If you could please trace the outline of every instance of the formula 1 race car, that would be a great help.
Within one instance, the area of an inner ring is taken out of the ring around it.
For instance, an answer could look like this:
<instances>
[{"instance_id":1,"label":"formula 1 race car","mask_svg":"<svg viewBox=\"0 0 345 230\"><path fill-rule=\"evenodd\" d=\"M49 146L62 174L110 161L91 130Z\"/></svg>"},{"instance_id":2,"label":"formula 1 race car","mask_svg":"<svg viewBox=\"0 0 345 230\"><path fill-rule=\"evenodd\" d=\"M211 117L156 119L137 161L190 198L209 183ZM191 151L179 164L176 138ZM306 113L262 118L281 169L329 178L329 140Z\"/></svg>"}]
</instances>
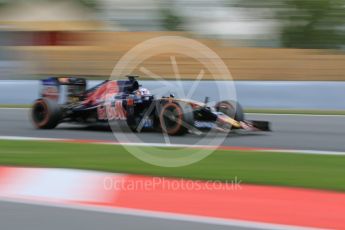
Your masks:
<instances>
[{"instance_id":1,"label":"formula 1 race car","mask_svg":"<svg viewBox=\"0 0 345 230\"><path fill-rule=\"evenodd\" d=\"M107 80L96 86L86 90L86 80L82 78L65 77L42 79L41 98L37 99L33 104L31 114L34 126L39 129L54 129L59 123L70 122L87 124L108 123L115 122L124 124L133 131L138 132L149 129L163 132L169 135L181 135L191 132L200 132L206 129L213 129L228 132L234 129L240 129L252 131L269 131L269 123L264 121L249 121L245 120L243 111L241 107L237 102L231 101L222 101L211 107L208 104L208 98L203 102L199 102L187 99L182 99L176 98L172 95L160 98L156 98L148 90L141 87L138 82L136 76L127 76L127 80Z\"/></svg>"}]
</instances>

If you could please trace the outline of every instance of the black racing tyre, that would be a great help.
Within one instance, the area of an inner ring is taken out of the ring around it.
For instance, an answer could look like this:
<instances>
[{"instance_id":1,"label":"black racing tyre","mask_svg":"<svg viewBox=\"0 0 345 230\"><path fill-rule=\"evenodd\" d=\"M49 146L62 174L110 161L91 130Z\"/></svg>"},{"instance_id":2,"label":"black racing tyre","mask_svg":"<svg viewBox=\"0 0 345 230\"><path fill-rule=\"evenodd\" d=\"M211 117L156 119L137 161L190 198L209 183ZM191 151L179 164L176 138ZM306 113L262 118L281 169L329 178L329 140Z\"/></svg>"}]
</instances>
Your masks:
<instances>
[{"instance_id":1,"label":"black racing tyre","mask_svg":"<svg viewBox=\"0 0 345 230\"><path fill-rule=\"evenodd\" d=\"M169 102L162 104L159 110L159 115L160 127L162 131L167 134L172 136L181 135L187 134L189 130L194 124L194 118L193 111L191 106L185 103L173 102Z\"/></svg>"},{"instance_id":2,"label":"black racing tyre","mask_svg":"<svg viewBox=\"0 0 345 230\"><path fill-rule=\"evenodd\" d=\"M56 101L44 98L43 98L36 100L32 107L31 116L32 121L35 127L39 129L52 129L56 127L59 123L61 119L61 108Z\"/></svg>"},{"instance_id":3,"label":"black racing tyre","mask_svg":"<svg viewBox=\"0 0 345 230\"><path fill-rule=\"evenodd\" d=\"M245 119L245 117L242 106L237 102L229 100L227 101L221 101L217 103L215 107L218 112L221 112L236 120L237 121L244 121Z\"/></svg>"}]
</instances>

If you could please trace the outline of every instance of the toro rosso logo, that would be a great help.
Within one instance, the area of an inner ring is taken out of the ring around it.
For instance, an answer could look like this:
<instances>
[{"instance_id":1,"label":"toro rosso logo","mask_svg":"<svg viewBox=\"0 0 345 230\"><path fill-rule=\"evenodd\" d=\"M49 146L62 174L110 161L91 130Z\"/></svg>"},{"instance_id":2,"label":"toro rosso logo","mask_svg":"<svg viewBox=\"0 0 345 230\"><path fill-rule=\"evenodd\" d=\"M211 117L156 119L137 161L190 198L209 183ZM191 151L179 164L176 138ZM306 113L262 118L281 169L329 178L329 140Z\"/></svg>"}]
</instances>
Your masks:
<instances>
[{"instance_id":1,"label":"toro rosso logo","mask_svg":"<svg viewBox=\"0 0 345 230\"><path fill-rule=\"evenodd\" d=\"M126 112L123 107L121 99L117 101L114 102L116 103L108 103L102 106L98 107L97 111L98 119L101 120L126 120Z\"/></svg>"}]
</instances>

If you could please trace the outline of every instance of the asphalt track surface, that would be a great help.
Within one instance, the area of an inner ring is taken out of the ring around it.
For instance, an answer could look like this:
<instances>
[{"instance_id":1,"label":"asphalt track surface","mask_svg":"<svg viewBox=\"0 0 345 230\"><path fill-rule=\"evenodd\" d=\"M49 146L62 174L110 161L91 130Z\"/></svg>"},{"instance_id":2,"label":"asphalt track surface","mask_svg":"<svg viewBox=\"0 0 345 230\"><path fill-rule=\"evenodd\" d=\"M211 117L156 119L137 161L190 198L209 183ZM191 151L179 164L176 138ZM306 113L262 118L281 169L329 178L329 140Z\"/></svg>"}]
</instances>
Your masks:
<instances>
[{"instance_id":1,"label":"asphalt track surface","mask_svg":"<svg viewBox=\"0 0 345 230\"><path fill-rule=\"evenodd\" d=\"M262 223L235 221L227 221L203 219L199 218L195 219L187 217L186 218L173 216L169 217L169 214L165 214L164 216L144 215L139 212L132 211L116 212L109 210L103 210L98 208L92 209L86 209L73 207L42 204L26 202L23 203L4 200L0 202L0 217L1 229L8 230L38 230L42 229L56 230L67 229L72 230L76 229L89 230L132 230L136 229L145 230L150 230L161 229L168 230L185 229L191 230L195 229L202 230L227 230L231 229L235 230L264 229L295 229L295 227L268 224Z\"/></svg>"},{"instance_id":2,"label":"asphalt track surface","mask_svg":"<svg viewBox=\"0 0 345 230\"><path fill-rule=\"evenodd\" d=\"M246 116L249 119L264 120L271 122L272 132L257 132L253 133L249 132L232 133L224 138L223 146L228 146L289 149L308 150L333 151L345 151L345 116L322 116L300 115L267 115L251 114ZM59 125L56 129L50 130L38 130L34 129L29 118L29 109L0 109L0 136L13 136L32 137L55 138L85 139L115 141L116 137L111 130L101 127L90 127L82 125L66 124ZM174 144L204 144L211 143L213 138L216 138L212 134L199 136L194 134L187 134L186 136L180 137L171 137L169 141ZM161 133L151 132L145 132L136 134L139 140L145 143L164 143L164 138ZM129 132L128 135L134 135Z\"/></svg>"}]
</instances>

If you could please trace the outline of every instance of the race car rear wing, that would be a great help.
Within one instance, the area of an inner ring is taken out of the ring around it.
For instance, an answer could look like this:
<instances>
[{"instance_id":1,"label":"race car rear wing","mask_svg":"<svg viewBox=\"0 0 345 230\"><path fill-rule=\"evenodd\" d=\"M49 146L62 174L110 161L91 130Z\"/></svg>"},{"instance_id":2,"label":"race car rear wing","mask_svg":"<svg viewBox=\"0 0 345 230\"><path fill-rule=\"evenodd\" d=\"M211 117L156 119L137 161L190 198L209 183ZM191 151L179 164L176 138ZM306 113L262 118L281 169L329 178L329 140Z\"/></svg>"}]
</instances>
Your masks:
<instances>
[{"instance_id":1,"label":"race car rear wing","mask_svg":"<svg viewBox=\"0 0 345 230\"><path fill-rule=\"evenodd\" d=\"M67 104L79 101L81 96L83 96L86 89L86 81L84 78L64 77L50 77L52 78L45 79L41 81L41 89L40 91L41 97L50 99L56 101L60 104Z\"/></svg>"}]
</instances>

